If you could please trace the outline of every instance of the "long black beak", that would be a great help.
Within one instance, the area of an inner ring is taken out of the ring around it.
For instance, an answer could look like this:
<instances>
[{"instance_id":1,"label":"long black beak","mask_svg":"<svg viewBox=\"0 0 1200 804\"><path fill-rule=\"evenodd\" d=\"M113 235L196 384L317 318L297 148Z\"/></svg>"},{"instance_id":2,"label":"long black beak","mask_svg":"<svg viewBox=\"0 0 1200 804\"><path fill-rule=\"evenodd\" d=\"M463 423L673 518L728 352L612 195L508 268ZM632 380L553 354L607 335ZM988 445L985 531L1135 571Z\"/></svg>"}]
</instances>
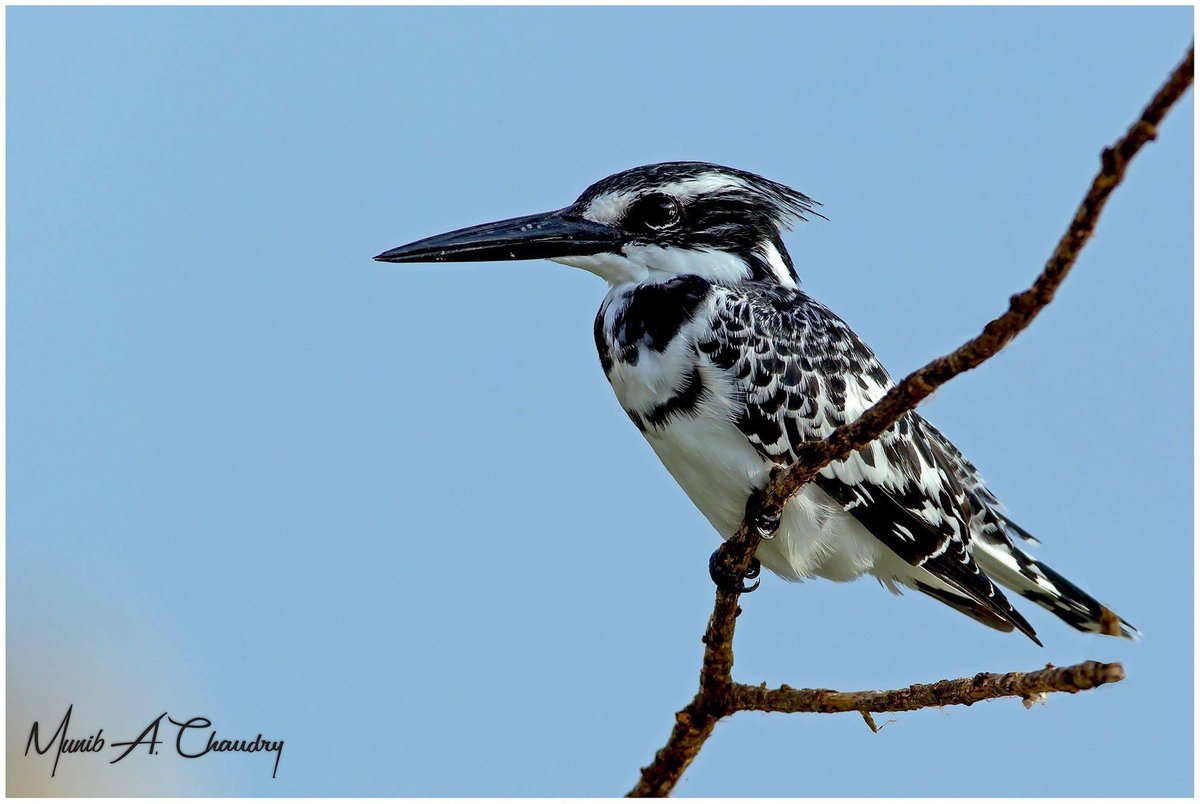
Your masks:
<instances>
[{"instance_id":1,"label":"long black beak","mask_svg":"<svg viewBox=\"0 0 1200 804\"><path fill-rule=\"evenodd\" d=\"M537 259L588 255L618 250L622 241L619 230L572 215L567 209L516 218L466 228L426 238L385 252L375 257L377 261L402 263L464 261L489 261Z\"/></svg>"}]
</instances>

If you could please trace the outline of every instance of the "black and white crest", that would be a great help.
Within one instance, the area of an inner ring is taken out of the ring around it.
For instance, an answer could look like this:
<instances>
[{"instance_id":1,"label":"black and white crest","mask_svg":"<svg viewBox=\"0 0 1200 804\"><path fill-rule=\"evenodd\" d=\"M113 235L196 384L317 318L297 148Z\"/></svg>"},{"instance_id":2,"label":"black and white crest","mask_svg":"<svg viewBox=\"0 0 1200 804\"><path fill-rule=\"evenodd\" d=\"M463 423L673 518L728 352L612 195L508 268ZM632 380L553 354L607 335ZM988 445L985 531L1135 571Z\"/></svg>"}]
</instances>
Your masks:
<instances>
[{"instance_id":1,"label":"black and white crest","mask_svg":"<svg viewBox=\"0 0 1200 804\"><path fill-rule=\"evenodd\" d=\"M756 232L753 244L777 235L781 229L789 229L794 220L807 220L809 215L821 216L815 209L820 204L802 193L753 173L703 162L678 161L651 165L632 169L603 179L588 187L576 201L576 207L603 216L603 212L593 205L609 204L617 208L622 208L621 200L662 195L694 199L696 203L688 208L689 224L673 237L679 245L690 247L701 245L725 247L731 242L723 237L724 233L731 233L737 238L748 238L751 231Z\"/></svg>"}]
</instances>

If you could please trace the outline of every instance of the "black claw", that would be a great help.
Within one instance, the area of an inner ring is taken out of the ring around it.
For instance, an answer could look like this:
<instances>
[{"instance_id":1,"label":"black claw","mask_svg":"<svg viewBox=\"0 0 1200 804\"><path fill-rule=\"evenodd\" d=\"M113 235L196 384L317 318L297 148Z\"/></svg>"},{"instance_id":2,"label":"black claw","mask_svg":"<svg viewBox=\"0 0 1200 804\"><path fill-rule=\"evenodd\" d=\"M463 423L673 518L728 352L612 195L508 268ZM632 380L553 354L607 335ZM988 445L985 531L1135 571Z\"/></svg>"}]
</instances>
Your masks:
<instances>
[{"instance_id":1,"label":"black claw","mask_svg":"<svg viewBox=\"0 0 1200 804\"><path fill-rule=\"evenodd\" d=\"M747 506L747 512L751 525L761 539L768 540L774 537L780 525L781 511L766 511L763 502L761 490L755 490L748 501Z\"/></svg>"},{"instance_id":2,"label":"black claw","mask_svg":"<svg viewBox=\"0 0 1200 804\"><path fill-rule=\"evenodd\" d=\"M756 558L752 557L750 565L745 576L746 579L756 579L761 573L761 562Z\"/></svg>"},{"instance_id":3,"label":"black claw","mask_svg":"<svg viewBox=\"0 0 1200 804\"><path fill-rule=\"evenodd\" d=\"M773 514L761 513L754 519L754 526L760 538L767 540L771 539L775 536L780 524L780 514Z\"/></svg>"},{"instance_id":4,"label":"black claw","mask_svg":"<svg viewBox=\"0 0 1200 804\"><path fill-rule=\"evenodd\" d=\"M725 592L743 594L751 592L758 588L760 580L748 585L743 581L756 578L761 574L761 564L756 558L752 558L750 566L744 577L740 577L730 568L724 544L711 554L709 564L710 576L717 587Z\"/></svg>"}]
</instances>

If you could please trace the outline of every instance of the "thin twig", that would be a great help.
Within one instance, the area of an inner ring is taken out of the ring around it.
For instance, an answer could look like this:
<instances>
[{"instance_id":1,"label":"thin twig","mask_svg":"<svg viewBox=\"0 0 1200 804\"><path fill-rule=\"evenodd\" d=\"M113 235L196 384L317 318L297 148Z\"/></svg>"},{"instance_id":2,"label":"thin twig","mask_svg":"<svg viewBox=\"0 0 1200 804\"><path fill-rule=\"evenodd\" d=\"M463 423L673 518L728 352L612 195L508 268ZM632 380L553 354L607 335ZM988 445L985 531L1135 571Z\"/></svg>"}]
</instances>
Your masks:
<instances>
[{"instance_id":1,"label":"thin twig","mask_svg":"<svg viewBox=\"0 0 1200 804\"><path fill-rule=\"evenodd\" d=\"M774 473L754 511L749 504L745 521L724 547L728 566L736 576L745 575L762 536L747 523L775 518L791 496L828 464L843 459L880 436L900 418L950 379L985 362L1023 330L1052 299L1093 233L1108 198L1123 179L1129 163L1146 143L1155 138L1162 119L1192 83L1194 51L1193 47L1124 136L1102 153L1101 167L1054 252L1030 288L1012 297L1007 312L988 323L981 334L909 375L854 422L837 428L827 439L803 444L793 465ZM713 613L703 639L705 647L699 690L691 703L676 715L676 724L667 743L643 771L630 796L664 796L671 792L721 717L737 710L734 699L752 689L732 682L732 642L740 595L717 589ZM1100 683L1118 680L1122 674L1118 665L1097 665L1113 669L1114 676ZM1064 668L1053 672L1068 672L1077 668ZM829 695L856 695L852 693L825 693ZM849 710L863 710L859 704Z\"/></svg>"}]
</instances>

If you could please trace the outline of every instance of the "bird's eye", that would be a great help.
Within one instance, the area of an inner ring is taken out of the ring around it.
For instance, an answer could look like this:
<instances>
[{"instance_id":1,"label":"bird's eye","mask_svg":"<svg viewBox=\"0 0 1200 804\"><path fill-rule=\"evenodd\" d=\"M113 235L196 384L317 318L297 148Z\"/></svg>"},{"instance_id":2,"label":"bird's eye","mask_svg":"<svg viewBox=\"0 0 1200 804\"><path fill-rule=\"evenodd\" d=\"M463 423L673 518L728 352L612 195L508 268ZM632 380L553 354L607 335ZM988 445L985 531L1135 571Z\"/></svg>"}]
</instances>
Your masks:
<instances>
[{"instance_id":1,"label":"bird's eye","mask_svg":"<svg viewBox=\"0 0 1200 804\"><path fill-rule=\"evenodd\" d=\"M625 216L624 221L627 228L645 231L659 231L671 228L679 223L682 218L682 206L676 198L666 194L654 193L638 199L630 208Z\"/></svg>"}]
</instances>

